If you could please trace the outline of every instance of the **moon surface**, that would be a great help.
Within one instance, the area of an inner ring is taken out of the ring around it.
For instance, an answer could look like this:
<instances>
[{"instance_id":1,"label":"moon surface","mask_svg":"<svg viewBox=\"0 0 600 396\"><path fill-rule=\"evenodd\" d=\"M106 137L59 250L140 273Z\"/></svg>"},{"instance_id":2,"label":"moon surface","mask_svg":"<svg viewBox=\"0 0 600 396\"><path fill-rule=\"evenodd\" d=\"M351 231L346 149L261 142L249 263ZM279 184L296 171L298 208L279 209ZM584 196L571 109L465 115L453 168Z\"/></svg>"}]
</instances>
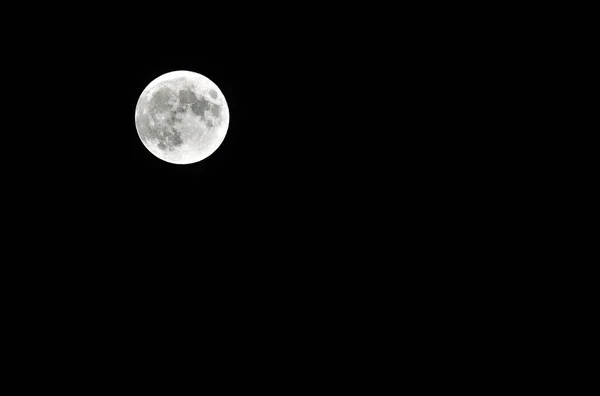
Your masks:
<instances>
[{"instance_id":1,"label":"moon surface","mask_svg":"<svg viewBox=\"0 0 600 396\"><path fill-rule=\"evenodd\" d=\"M189 164L201 161L214 153L224 140L229 124L229 110L224 95L215 83L203 75L188 71L175 71L162 75L151 82L142 93L137 103L135 114L135 123L138 134L145 147L158 158L173 164Z\"/></svg>"}]
</instances>

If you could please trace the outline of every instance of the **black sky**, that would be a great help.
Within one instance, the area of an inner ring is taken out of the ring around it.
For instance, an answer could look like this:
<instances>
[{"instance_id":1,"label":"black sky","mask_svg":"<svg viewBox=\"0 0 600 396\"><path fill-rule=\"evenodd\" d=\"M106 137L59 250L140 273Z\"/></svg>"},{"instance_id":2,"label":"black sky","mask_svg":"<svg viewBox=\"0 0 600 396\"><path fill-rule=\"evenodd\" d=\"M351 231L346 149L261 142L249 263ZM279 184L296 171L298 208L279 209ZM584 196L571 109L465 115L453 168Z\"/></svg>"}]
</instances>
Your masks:
<instances>
[{"instance_id":1,"label":"black sky","mask_svg":"<svg viewBox=\"0 0 600 396\"><path fill-rule=\"evenodd\" d=\"M254 31L235 30L220 39L202 34L196 45L183 43L177 37L152 40L138 46L130 40L138 36L103 35L74 53L75 46L62 47L61 55L49 64L35 63L34 68L48 74L57 73L63 86L47 104L49 115L68 102L69 122L55 118L48 127L66 136L57 140L54 134L45 137L45 142L62 154L50 156L43 164L26 168L31 185L48 195L42 213L51 222L64 221L78 237L76 229L84 229L86 234L104 237L127 244L152 243L161 252L160 234L166 231L170 238L185 240L189 246L232 238L242 245L298 243L298 234L308 224L312 227L334 215L344 204L338 201L333 206L332 197L341 195L335 186L346 182L356 164L344 162L353 155L345 151L348 142L362 134L339 115L347 100L351 108L360 100L345 97L338 90L347 73L343 68L349 65L327 56L328 49L299 38L300 32L270 30L260 26ZM134 114L139 95L154 78L173 70L188 70L205 75L218 85L228 101L231 119L226 139L219 149L203 162L184 166L169 164L154 157L142 144L135 129ZM369 110L366 104L356 108L357 113Z\"/></svg>"},{"instance_id":2,"label":"black sky","mask_svg":"<svg viewBox=\"0 0 600 396\"><path fill-rule=\"evenodd\" d=\"M210 240L236 252L235 246L252 246L262 252L275 251L267 246L291 247L283 250L291 257L334 242L356 246L349 241L373 230L367 225L393 218L395 211L432 198L421 193L432 180L420 176L439 168L431 153L443 149L438 128L432 126L446 117L431 110L440 78L439 65L448 59L428 57L432 47L419 44L428 31L406 22L407 16L334 8L317 12L311 7L272 9L252 6L252 10L214 14L205 24L196 21L203 12L190 10L189 24L148 9L149 15L134 15L98 9L99 17L71 18L61 25L53 18L54 28L36 37L35 50L13 64L16 70L35 76L46 94L33 100L39 112L28 120L40 136L29 146L40 152L38 161L22 164L19 169L22 201L37 202L36 222L51 228L66 223L70 235L93 245L104 238L106 247L152 243L160 253L163 233L194 249ZM169 164L154 157L142 144L135 129L134 114L138 96L154 78L173 70L189 70L207 76L219 86L227 99L232 119L223 145L203 162L184 166Z\"/></svg>"},{"instance_id":3,"label":"black sky","mask_svg":"<svg viewBox=\"0 0 600 396\"><path fill-rule=\"evenodd\" d=\"M302 5L268 6L226 4L229 9L213 12L204 4L198 9L144 7L131 14L115 8L70 9L35 26L35 35L6 39L16 54L6 58L5 92L10 105L3 118L16 127L5 129L3 193L10 200L4 207L10 247L18 251L18 261L35 263L31 266L14 265L28 284L33 277L50 289L62 283L76 285L82 290L67 295L72 302L95 285L100 300L130 292L143 306L145 298L173 297L194 303L207 298L215 307L229 298L239 304L260 294L281 313L289 309L281 296L288 293L301 302L328 290L337 302L325 309L332 313L347 296L375 295L398 287L380 287L381 282L397 282L394 272L447 264L460 247L478 246L490 212L503 213L487 202L502 191L491 183L493 176L473 156L488 157L505 130L493 130L498 118L483 116L487 101L466 82L485 93L498 74L487 74L478 46L469 49L473 62L456 48L466 41L447 34L451 27L433 21L431 10L423 11L421 20L410 12L361 6L357 9ZM203 74L218 85L230 105L230 125L224 142L214 154L199 163L181 166L167 163L153 156L138 138L134 117L137 101L144 88L158 76L179 69ZM403 283L412 284L411 276L403 275ZM137 301L127 311L137 311Z\"/></svg>"}]
</instances>

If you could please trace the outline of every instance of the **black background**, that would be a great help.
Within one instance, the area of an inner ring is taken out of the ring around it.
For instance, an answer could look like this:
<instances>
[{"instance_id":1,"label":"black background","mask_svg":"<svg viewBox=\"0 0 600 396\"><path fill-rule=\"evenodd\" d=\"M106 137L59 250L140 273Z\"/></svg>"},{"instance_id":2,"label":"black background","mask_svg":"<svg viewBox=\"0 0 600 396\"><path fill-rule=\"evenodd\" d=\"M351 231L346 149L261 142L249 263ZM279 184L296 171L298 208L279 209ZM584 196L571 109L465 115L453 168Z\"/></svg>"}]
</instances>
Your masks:
<instances>
[{"instance_id":1,"label":"black background","mask_svg":"<svg viewBox=\"0 0 600 396\"><path fill-rule=\"evenodd\" d=\"M116 14L95 19L76 18L38 38L39 52L17 63L46 83L47 97L34 99L40 111L28 121L45 131L31 146L39 160L21 166L19 203L27 202L32 208L26 215L46 237L49 251L79 258L81 251L111 260L182 262L171 257L179 253L194 263L202 261L214 266L215 260L315 261L322 252L339 256L359 236L352 230L386 199L376 189L395 182L386 178L392 168L379 166L389 146L381 140L395 131L378 127L385 112L385 87L378 82L395 50L387 46L388 55L361 33L330 22L333 15L286 11L276 18L258 7L221 18L209 18L210 24L174 22L156 15L128 17ZM214 154L199 163L183 166L170 164L156 158L142 145L135 128L134 111L141 91L156 77L174 70L188 70L205 75L218 85L228 101L231 118L226 140Z\"/></svg>"},{"instance_id":2,"label":"black background","mask_svg":"<svg viewBox=\"0 0 600 396\"><path fill-rule=\"evenodd\" d=\"M191 267L218 268L217 262L290 262L315 263L325 261L343 265L350 261L373 262L399 243L407 246L433 230L429 225L451 214L455 199L462 194L468 129L472 127L461 115L470 105L460 105L465 89L460 72L476 70L473 64L463 62L460 39L445 35L445 28L431 29L430 13L395 13L377 9L294 7L283 9L255 5L233 10L190 9L181 21L182 10L117 12L113 9L88 10L77 17L50 18L30 45L36 50L12 59L16 84L32 84L39 94L28 96L25 90L23 100L33 104L37 111L19 118L20 127L30 131L25 139L36 160L18 162L18 170L8 173L18 187L11 190L19 210L18 235L38 234L48 252L83 261L98 256L104 261L183 263ZM228 101L231 119L225 142L214 154L199 163L183 166L169 164L154 157L142 144L135 129L134 110L140 94L154 78L173 70L189 70L207 76L219 86Z\"/></svg>"},{"instance_id":3,"label":"black background","mask_svg":"<svg viewBox=\"0 0 600 396\"><path fill-rule=\"evenodd\" d=\"M154 354L152 335L170 326L175 349L188 350L187 339L211 342L224 337L229 348L255 347L247 356L263 355L262 344L281 343L281 356L286 356L289 344L305 350L315 362L330 345L333 357L354 355L355 340L379 341L383 330L395 329L391 322L413 309L426 319L433 311L420 308L431 299L436 307L459 289L452 279L469 280L474 272L453 263L471 260L479 263L503 250L502 242L480 255L494 237L487 234L490 212L504 214L488 197L502 194L500 187L484 188L491 174L472 156L489 157L494 143L484 139L495 129L494 117L475 117L484 98L467 85L467 76L481 92L490 88L485 62L473 46L473 62L460 49L466 39L446 34L456 26L439 24L445 10L426 10L419 14L397 9L334 7L295 5L278 8L270 6L227 4L229 9L213 11L204 4L197 10L178 4L157 9L147 4L130 14L119 8L66 9L60 16L45 15L26 45L10 37L19 54L7 58L10 107L3 119L15 122L14 134L6 134L4 185L4 221L12 266L6 268L22 275L3 277L16 291L9 296L20 315L37 319L31 339L55 322L59 333L110 350L108 333L119 339L117 345ZM204 161L186 166L169 164L154 157L142 144L135 128L135 106L142 91L157 76L175 70L189 70L207 76L218 85L228 101L231 117L228 133L221 147ZM78 323L65 333L62 323ZM195 333L193 338L179 333L182 328ZM465 36L473 37L478 31L465 29ZM23 301L36 309L18 309ZM388 346L372 346L368 349L387 350Z\"/></svg>"},{"instance_id":4,"label":"black background","mask_svg":"<svg viewBox=\"0 0 600 396\"><path fill-rule=\"evenodd\" d=\"M336 368L344 374L335 386L348 381L346 366L361 368L353 380L365 378L364 361L384 375L395 350L413 347L427 365L451 346L483 330L483 340L499 320L485 321L480 312L500 313L493 304L520 288L512 279L525 279L520 262L540 258L537 250L524 257L518 247L530 245L538 230L518 216L537 205L505 170L515 167L519 149L529 127L506 115L528 111L533 95L510 84L510 68L520 73L523 60L503 57L473 20L485 26L494 10L471 17L467 9L456 9L458 17L434 4L423 4L420 12L361 3L353 6L224 4L228 9L213 10L205 3L194 9L183 3L108 6L88 3L78 6L30 6L26 13L6 12L7 22L25 15L3 38L4 91L2 157L3 286L6 328L16 336L7 338L27 365L36 364L45 372L61 371L52 381L80 377L57 363L63 358L87 373L99 373L102 383L122 366L121 376L135 378L136 367L153 385L165 377L165 363L186 376L201 361L227 378L219 384L278 379L296 385L316 376L331 377ZM183 69L201 73L217 83L227 99L232 117L224 144L201 163L183 166L164 163L147 151L136 134L134 115L138 97L149 82L163 73ZM150 380L138 360L161 370ZM229 375L232 366L250 374L251 381ZM509 85L509 100L488 100ZM537 180L537 170L522 177L523 186ZM505 35L507 24L503 17L495 31ZM102 369L95 370L86 363L92 358ZM496 294L490 305L485 294ZM525 106L513 105L520 96ZM493 166L503 170L498 178Z\"/></svg>"},{"instance_id":5,"label":"black background","mask_svg":"<svg viewBox=\"0 0 600 396\"><path fill-rule=\"evenodd\" d=\"M10 238L21 262L32 264L10 267L25 275L22 279L41 293L87 312L110 304L127 319L167 310L185 317L190 304L203 300L203 309L223 316L235 309L240 315L256 306L277 306L279 310L292 310L323 293L335 298L338 288L359 289L358 300L372 283L366 279L371 263L389 263L399 240L397 210L402 209L404 222L413 215L414 172L421 167L408 160L415 146L396 144L398 140L410 141L404 106L411 95L397 95L395 58L405 49L397 48L386 33L369 36L355 26L356 18L294 10L283 11L279 17L256 8L211 18L210 10L188 11L191 16L207 15L211 25L207 28L193 18L188 25L172 19L173 11L150 10L150 16L100 12L95 18L47 18L51 25L30 44L37 50L12 59L16 86L35 86L34 92L14 88L25 111L16 123L27 132L24 141L34 160L10 161L6 175L11 181L9 210ZM201 73L216 83L227 99L231 120L225 141L210 157L194 165L173 165L156 158L142 145L135 127L135 108L141 91L156 77L176 69ZM397 200L398 191L410 198ZM351 279L364 278L361 285Z\"/></svg>"}]
</instances>

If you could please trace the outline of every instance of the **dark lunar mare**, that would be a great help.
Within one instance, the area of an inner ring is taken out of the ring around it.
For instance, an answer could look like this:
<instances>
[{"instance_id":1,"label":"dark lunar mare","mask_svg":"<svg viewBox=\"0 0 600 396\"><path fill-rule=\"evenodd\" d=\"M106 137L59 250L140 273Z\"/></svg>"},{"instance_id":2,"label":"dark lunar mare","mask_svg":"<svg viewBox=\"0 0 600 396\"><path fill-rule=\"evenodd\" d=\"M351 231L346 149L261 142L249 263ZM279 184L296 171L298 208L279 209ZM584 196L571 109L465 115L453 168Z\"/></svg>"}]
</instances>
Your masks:
<instances>
[{"instance_id":1,"label":"dark lunar mare","mask_svg":"<svg viewBox=\"0 0 600 396\"><path fill-rule=\"evenodd\" d=\"M215 104L211 104L211 106L210 110L213 115L217 118L219 118L221 113L221 108L220 106Z\"/></svg>"},{"instance_id":2,"label":"dark lunar mare","mask_svg":"<svg viewBox=\"0 0 600 396\"><path fill-rule=\"evenodd\" d=\"M169 110L172 108L172 104L169 103L170 100L174 98L175 92L168 87L162 87L156 91L150 100L147 107L150 114L154 114L164 112Z\"/></svg>"},{"instance_id":3,"label":"dark lunar mare","mask_svg":"<svg viewBox=\"0 0 600 396\"><path fill-rule=\"evenodd\" d=\"M192 89L183 89L178 92L179 105L175 111L178 112L184 112L187 107L190 106L193 113L199 116L204 116L205 111L210 111L217 119L221 113L221 106L212 103L203 97L198 98ZM210 89L209 94L214 98L216 98L216 91Z\"/></svg>"},{"instance_id":4,"label":"dark lunar mare","mask_svg":"<svg viewBox=\"0 0 600 396\"><path fill-rule=\"evenodd\" d=\"M174 103L175 91L168 87L162 87L154 93L149 101L141 106L142 109L147 109L147 113L138 116L138 127L143 141L154 140L158 140L158 148L164 151L167 150L171 151L183 143L180 133L173 126L177 122L176 113L172 107ZM154 127L150 126L150 122L153 120L153 116L159 113L163 113L168 111L171 116L162 122L154 118Z\"/></svg>"},{"instance_id":5,"label":"dark lunar mare","mask_svg":"<svg viewBox=\"0 0 600 396\"><path fill-rule=\"evenodd\" d=\"M178 96L180 101L180 105L183 106L191 104L195 102L196 100L196 96L192 90L188 89L182 89L181 91L180 89Z\"/></svg>"},{"instance_id":6,"label":"dark lunar mare","mask_svg":"<svg viewBox=\"0 0 600 396\"><path fill-rule=\"evenodd\" d=\"M204 112L209 109L210 106L210 102L208 101L203 97L202 97L198 99L193 103L192 102L191 108L193 113L200 116L204 116Z\"/></svg>"}]
</instances>

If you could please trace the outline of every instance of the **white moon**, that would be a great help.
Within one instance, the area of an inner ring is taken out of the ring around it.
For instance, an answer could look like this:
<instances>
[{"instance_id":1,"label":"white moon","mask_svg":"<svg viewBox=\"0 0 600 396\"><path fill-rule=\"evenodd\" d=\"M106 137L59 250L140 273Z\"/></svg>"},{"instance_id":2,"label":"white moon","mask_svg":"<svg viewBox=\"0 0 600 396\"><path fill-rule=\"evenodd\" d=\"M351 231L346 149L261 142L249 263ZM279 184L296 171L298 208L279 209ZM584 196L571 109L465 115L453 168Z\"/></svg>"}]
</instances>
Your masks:
<instances>
[{"instance_id":1,"label":"white moon","mask_svg":"<svg viewBox=\"0 0 600 396\"><path fill-rule=\"evenodd\" d=\"M136 107L135 120L137 132L145 147L158 158L173 164L191 164L207 158L221 145L226 135L229 123L229 109L223 94L214 82L200 74L188 71L174 71L163 75L152 81L141 94Z\"/></svg>"}]
</instances>

